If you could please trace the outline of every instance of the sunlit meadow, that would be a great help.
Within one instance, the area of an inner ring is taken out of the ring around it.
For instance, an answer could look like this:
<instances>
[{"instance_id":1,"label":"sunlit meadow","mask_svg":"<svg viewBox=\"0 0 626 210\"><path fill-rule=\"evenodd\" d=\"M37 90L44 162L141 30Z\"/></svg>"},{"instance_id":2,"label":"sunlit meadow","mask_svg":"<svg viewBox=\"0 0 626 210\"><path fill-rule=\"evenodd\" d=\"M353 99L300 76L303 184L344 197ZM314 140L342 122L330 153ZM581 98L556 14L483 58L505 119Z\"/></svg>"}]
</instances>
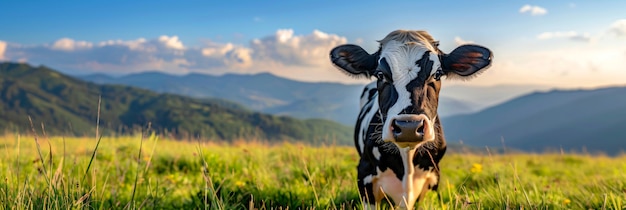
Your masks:
<instances>
[{"instance_id":1,"label":"sunlit meadow","mask_svg":"<svg viewBox=\"0 0 626 210\"><path fill-rule=\"evenodd\" d=\"M354 148L330 145L317 147L288 143L270 145L256 142L223 144L204 141L178 141L155 135L92 138L94 137L54 137L8 134L0 137L0 177L0 202L3 209L260 209L361 209L356 182L356 165L358 158ZM615 157L561 154L475 154L449 152L441 163L442 179L437 192L430 192L419 205L421 209L626 209L626 156ZM389 209L392 205L384 204L381 208Z\"/></svg>"}]
</instances>

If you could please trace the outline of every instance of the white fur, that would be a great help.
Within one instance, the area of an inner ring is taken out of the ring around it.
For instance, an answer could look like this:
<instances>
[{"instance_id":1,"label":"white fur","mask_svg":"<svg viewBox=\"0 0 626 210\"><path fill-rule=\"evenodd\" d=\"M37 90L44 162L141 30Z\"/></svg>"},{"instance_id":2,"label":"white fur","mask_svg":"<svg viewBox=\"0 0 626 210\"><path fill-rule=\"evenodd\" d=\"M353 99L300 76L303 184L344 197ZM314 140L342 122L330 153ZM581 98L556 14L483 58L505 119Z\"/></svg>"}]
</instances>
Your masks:
<instances>
[{"instance_id":1,"label":"white fur","mask_svg":"<svg viewBox=\"0 0 626 210\"><path fill-rule=\"evenodd\" d=\"M377 110L379 110L378 100L372 100L371 103L372 103L372 107L370 111L364 115L360 126L361 130L359 132L358 144L360 150L360 154L364 152L364 142L367 138L368 136L367 130L371 121L371 120L376 113L378 113Z\"/></svg>"},{"instance_id":2,"label":"white fur","mask_svg":"<svg viewBox=\"0 0 626 210\"><path fill-rule=\"evenodd\" d=\"M369 175L365 177L364 178L363 180L364 184L372 183L374 177L373 176L375 175Z\"/></svg>"},{"instance_id":3,"label":"white fur","mask_svg":"<svg viewBox=\"0 0 626 210\"><path fill-rule=\"evenodd\" d=\"M380 160L381 154L378 147L374 147L372 150L372 152L376 160Z\"/></svg>"},{"instance_id":4,"label":"white fur","mask_svg":"<svg viewBox=\"0 0 626 210\"><path fill-rule=\"evenodd\" d=\"M412 162L415 153L415 149L405 148L399 148L401 157L402 157L402 161L404 166L404 175L402 181L403 192L402 197L402 201L396 201L400 207L411 208L415 201L414 197L416 197L413 187L413 182L412 175L413 177L414 168Z\"/></svg>"}]
</instances>

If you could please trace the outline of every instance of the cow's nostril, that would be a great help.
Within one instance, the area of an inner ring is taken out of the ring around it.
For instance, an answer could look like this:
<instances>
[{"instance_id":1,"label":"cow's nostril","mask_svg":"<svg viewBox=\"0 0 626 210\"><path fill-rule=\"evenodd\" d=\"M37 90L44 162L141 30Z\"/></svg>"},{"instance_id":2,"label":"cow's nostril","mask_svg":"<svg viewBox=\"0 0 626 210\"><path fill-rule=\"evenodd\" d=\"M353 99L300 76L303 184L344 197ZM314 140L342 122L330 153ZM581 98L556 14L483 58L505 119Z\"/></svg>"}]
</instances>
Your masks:
<instances>
[{"instance_id":1,"label":"cow's nostril","mask_svg":"<svg viewBox=\"0 0 626 210\"><path fill-rule=\"evenodd\" d=\"M401 133L402 131L402 130L398 125L396 120L393 120L391 124L392 126L391 125L391 130L396 134Z\"/></svg>"},{"instance_id":2,"label":"cow's nostril","mask_svg":"<svg viewBox=\"0 0 626 210\"><path fill-rule=\"evenodd\" d=\"M423 124L417 128L417 133L419 134L423 134L424 132L424 128Z\"/></svg>"}]
</instances>

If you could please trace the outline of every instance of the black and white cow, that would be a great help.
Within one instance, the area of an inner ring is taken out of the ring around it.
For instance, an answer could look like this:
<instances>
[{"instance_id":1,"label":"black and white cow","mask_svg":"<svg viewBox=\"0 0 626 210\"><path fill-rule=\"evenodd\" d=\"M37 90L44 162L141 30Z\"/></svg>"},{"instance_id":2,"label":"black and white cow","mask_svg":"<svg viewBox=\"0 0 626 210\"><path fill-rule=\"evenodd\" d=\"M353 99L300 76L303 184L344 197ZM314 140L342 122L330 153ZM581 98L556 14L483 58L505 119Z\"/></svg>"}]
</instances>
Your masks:
<instances>
[{"instance_id":1,"label":"black and white cow","mask_svg":"<svg viewBox=\"0 0 626 210\"><path fill-rule=\"evenodd\" d=\"M333 49L330 54L332 62L344 71L355 76L376 77L378 80L366 86L361 96L361 109L355 128L355 145L361 158L358 167L358 186L363 202L371 208L378 204L385 195L391 198L397 207L412 209L415 203L430 189L437 190L440 174L438 164L447 149L440 120L437 113L439 91L441 87L440 77L463 77L467 78L488 67L493 56L489 49L475 45L464 45L457 48L447 55L438 49L438 43L426 31L416 31L398 30L392 32L380 41L380 49L372 55L357 45L342 45Z\"/></svg>"}]
</instances>

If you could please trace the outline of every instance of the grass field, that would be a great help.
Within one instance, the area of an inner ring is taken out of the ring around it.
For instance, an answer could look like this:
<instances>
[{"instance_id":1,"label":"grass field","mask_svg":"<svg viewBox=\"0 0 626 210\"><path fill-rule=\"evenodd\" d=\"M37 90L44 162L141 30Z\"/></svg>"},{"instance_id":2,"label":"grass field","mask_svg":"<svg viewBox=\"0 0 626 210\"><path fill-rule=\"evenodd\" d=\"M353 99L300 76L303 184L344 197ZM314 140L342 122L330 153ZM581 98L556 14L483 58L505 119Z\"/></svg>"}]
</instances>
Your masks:
<instances>
[{"instance_id":1,"label":"grass field","mask_svg":"<svg viewBox=\"0 0 626 210\"><path fill-rule=\"evenodd\" d=\"M8 134L0 137L0 204L2 209L274 209L361 209L355 182L357 156L353 147L326 146L316 147L294 144L269 145L262 143L242 143L224 144L175 141L153 136L103 137L98 142L96 138L44 137L24 136ZM430 192L419 205L419 209L626 209L626 156L616 157L558 154L526 154L480 155L448 153L441 162L442 178L438 192Z\"/></svg>"}]
</instances>

